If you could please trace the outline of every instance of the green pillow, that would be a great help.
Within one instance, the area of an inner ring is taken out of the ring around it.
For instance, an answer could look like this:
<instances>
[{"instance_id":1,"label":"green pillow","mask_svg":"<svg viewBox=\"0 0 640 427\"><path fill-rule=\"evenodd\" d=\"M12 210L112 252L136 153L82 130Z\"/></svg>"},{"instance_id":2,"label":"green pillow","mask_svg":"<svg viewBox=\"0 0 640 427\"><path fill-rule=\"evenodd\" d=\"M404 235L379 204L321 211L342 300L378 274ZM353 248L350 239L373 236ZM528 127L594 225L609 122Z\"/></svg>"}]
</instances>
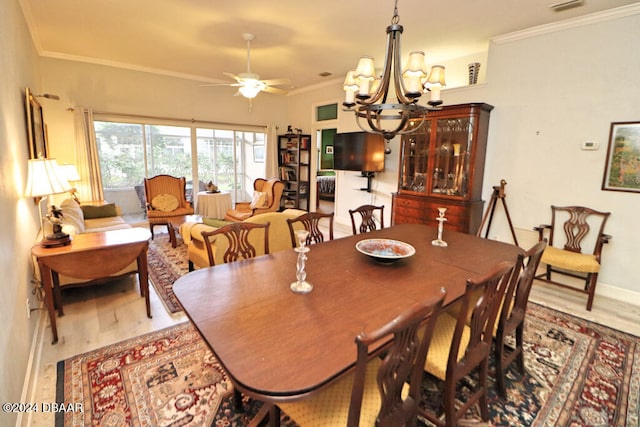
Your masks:
<instances>
[{"instance_id":1,"label":"green pillow","mask_svg":"<svg viewBox=\"0 0 640 427\"><path fill-rule=\"evenodd\" d=\"M92 219L118 216L116 206L113 202L109 204L101 205L97 206L93 205L82 205L80 206L83 212L84 219Z\"/></svg>"},{"instance_id":2,"label":"green pillow","mask_svg":"<svg viewBox=\"0 0 640 427\"><path fill-rule=\"evenodd\" d=\"M213 218L203 218L202 220L204 224L217 228L220 228L229 224L231 224L231 222Z\"/></svg>"}]
</instances>

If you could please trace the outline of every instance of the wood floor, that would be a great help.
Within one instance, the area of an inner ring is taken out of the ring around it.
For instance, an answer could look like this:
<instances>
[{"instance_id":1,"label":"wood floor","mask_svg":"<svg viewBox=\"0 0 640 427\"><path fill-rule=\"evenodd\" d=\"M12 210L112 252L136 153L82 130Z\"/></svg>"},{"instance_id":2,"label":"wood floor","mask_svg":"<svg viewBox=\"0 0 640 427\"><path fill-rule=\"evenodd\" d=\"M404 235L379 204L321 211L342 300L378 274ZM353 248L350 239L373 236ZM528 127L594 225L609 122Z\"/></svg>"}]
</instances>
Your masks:
<instances>
[{"instance_id":1,"label":"wood floor","mask_svg":"<svg viewBox=\"0 0 640 427\"><path fill-rule=\"evenodd\" d=\"M65 315L58 320L59 343L51 345L51 331L46 316L42 316L43 332L38 339L30 390L35 390L25 397L25 401L43 403L55 402L56 362L78 354L182 322L188 321L183 313L169 314L150 285L150 295L152 319L146 317L144 299L140 297L137 277L129 277L107 285L64 291ZM640 307L597 295L591 313L585 310L586 296L536 281L531 294L532 301L617 329L640 336ZM27 426L54 426L53 414L37 413L23 416L18 425ZM350 231L346 228L337 227L336 238Z\"/></svg>"}]
</instances>

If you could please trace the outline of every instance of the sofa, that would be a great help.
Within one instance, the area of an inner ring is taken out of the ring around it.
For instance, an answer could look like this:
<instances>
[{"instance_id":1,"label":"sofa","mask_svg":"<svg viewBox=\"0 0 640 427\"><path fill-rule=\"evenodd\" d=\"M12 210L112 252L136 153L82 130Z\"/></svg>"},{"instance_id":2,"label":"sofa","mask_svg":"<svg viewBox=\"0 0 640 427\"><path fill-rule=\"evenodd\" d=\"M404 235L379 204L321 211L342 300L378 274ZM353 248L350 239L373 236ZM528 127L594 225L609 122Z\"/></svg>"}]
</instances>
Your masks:
<instances>
[{"instance_id":1,"label":"sofa","mask_svg":"<svg viewBox=\"0 0 640 427\"><path fill-rule=\"evenodd\" d=\"M72 236L83 233L98 232L112 230L131 228L129 224L125 222L121 215L120 209L116 204L84 205L79 204L74 200L70 198L62 201L59 207L62 212L62 231ZM137 262L134 261L122 270L107 278L89 281L61 275L59 277L60 286L79 286L92 284L102 282L138 272L137 271Z\"/></svg>"},{"instance_id":2,"label":"sofa","mask_svg":"<svg viewBox=\"0 0 640 427\"><path fill-rule=\"evenodd\" d=\"M184 243L188 246L189 271L199 268L209 267L208 255L203 236L201 231L212 231L225 225L225 221L214 221L205 219L207 223L191 222L185 222L180 227L180 234L183 238ZM269 249L271 253L292 248L290 234L287 222L287 218L295 218L302 214L306 213L306 211L295 209L287 209L281 212L268 212L249 217L244 222L260 224L270 223L269 232ZM228 247L228 240L222 236L215 236L210 238L215 252L214 259L216 264L222 263L223 255ZM256 244L258 255L264 246Z\"/></svg>"}]
</instances>

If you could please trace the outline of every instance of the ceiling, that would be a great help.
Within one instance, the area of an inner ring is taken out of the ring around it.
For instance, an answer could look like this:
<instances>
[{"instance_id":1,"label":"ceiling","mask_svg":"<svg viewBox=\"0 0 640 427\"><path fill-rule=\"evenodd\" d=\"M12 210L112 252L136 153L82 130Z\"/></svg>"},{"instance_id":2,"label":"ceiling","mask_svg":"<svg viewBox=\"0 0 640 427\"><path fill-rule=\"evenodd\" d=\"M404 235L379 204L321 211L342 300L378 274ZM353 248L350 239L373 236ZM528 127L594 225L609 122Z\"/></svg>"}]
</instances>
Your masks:
<instances>
[{"instance_id":1,"label":"ceiling","mask_svg":"<svg viewBox=\"0 0 640 427\"><path fill-rule=\"evenodd\" d=\"M292 83L287 89L301 88L344 76L347 70L354 68L360 55L373 55L379 67L384 61L385 30L393 14L393 0L331 0L319 1L297 0L245 0L239 1L193 0L19 0L40 56L103 64L193 79L200 83L231 82L222 72L238 73L246 71L246 43L242 37L243 32L254 33L255 39L251 45L251 69L263 79L288 78ZM628 0L583 0L580 6L556 12L548 6L562 0L398 0L400 22L404 27L401 50L405 56L412 50L425 50L428 65L485 51L491 37L639 2ZM228 90L213 87L208 90ZM331 73L323 78L320 73Z\"/></svg>"}]
</instances>

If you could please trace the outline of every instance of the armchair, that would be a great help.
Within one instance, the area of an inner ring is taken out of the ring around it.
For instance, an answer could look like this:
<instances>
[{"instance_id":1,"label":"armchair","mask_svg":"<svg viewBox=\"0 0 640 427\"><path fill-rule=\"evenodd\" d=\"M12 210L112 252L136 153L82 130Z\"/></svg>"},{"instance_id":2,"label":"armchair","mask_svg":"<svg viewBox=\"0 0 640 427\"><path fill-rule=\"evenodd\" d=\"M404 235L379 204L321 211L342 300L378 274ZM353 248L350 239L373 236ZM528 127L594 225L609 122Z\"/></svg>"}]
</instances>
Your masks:
<instances>
[{"instance_id":1,"label":"armchair","mask_svg":"<svg viewBox=\"0 0 640 427\"><path fill-rule=\"evenodd\" d=\"M548 245L544 251L540 262L546 264L546 271L534 278L565 288L583 293L588 295L586 310L591 311L594 298L597 279L601 264L601 253L604 244L609 242L612 237L603 233L610 212L602 212L580 206L569 206L565 207L551 206L552 212L552 220L550 225L541 225L533 229L538 232L540 242L544 239L548 231ZM562 283L551 279L551 273L577 278L585 281L584 288L578 288L568 283ZM563 246L558 245L558 238L562 238L563 234L565 239ZM593 249L583 250L583 244ZM597 234L589 233L591 229L597 230Z\"/></svg>"},{"instance_id":2,"label":"armchair","mask_svg":"<svg viewBox=\"0 0 640 427\"><path fill-rule=\"evenodd\" d=\"M254 193L252 202L237 202L234 209L228 210L224 217L225 221L238 222L258 214L278 211L280 207L280 201L284 188L284 183L275 177L268 180L261 178L257 178L254 182Z\"/></svg>"},{"instance_id":3,"label":"armchair","mask_svg":"<svg viewBox=\"0 0 640 427\"><path fill-rule=\"evenodd\" d=\"M146 211L152 238L154 237L154 227L157 225L164 225L168 226L169 220L186 215L192 215L194 211L191 203L187 201L185 193L186 181L184 177L179 178L168 175L158 175L151 178L144 178L144 184L146 203Z\"/></svg>"}]
</instances>

